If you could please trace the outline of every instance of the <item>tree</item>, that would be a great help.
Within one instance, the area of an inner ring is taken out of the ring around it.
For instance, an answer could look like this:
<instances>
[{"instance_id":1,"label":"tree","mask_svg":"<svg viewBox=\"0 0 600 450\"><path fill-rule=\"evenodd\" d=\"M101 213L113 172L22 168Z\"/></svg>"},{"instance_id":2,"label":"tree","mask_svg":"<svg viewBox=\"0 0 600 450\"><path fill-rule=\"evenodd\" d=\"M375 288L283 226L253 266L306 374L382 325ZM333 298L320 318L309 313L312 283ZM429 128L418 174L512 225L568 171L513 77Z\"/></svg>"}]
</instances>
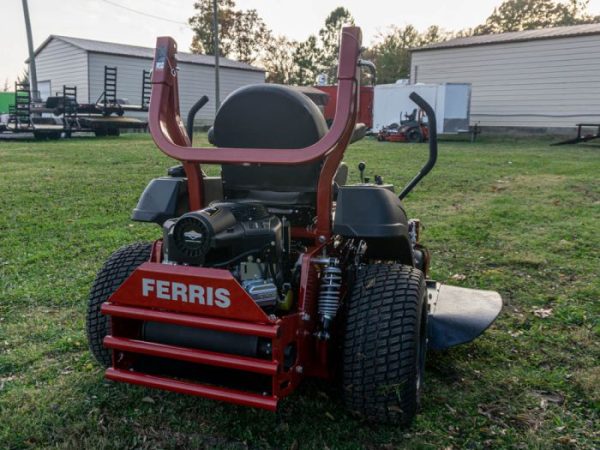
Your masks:
<instances>
[{"instance_id":1,"label":"tree","mask_svg":"<svg viewBox=\"0 0 600 450\"><path fill-rule=\"evenodd\" d=\"M21 75L17 77L17 78L16 82L19 84L23 84L28 85L29 83L29 76L28 71L27 69L23 69L23 71Z\"/></svg>"},{"instance_id":2,"label":"tree","mask_svg":"<svg viewBox=\"0 0 600 450\"><path fill-rule=\"evenodd\" d=\"M254 63L262 50L266 47L271 38L271 33L264 22L258 15L257 11L253 9L245 11L237 11L235 15L234 30L235 34L231 46L233 55L240 61L250 63Z\"/></svg>"},{"instance_id":3,"label":"tree","mask_svg":"<svg viewBox=\"0 0 600 450\"><path fill-rule=\"evenodd\" d=\"M552 0L506 0L499 7L495 8L492 14L487 18L485 23L475 28L473 33L478 35L485 34L527 30L557 26L576 25L598 21L598 17L594 18L586 12L589 0L569 0L565 2L556 2Z\"/></svg>"},{"instance_id":4,"label":"tree","mask_svg":"<svg viewBox=\"0 0 600 450\"><path fill-rule=\"evenodd\" d=\"M266 46L261 61L268 73L266 81L288 84L309 85L314 83L318 74L324 72L328 75L330 82L334 84L337 73L337 62L339 50L340 29L345 24L353 24L354 20L347 9L338 7L329 14L325 21L324 27L319 31L318 35L311 35L303 42L291 41L283 37L271 38Z\"/></svg>"},{"instance_id":5,"label":"tree","mask_svg":"<svg viewBox=\"0 0 600 450\"><path fill-rule=\"evenodd\" d=\"M297 44L295 41L291 41L282 35L272 39L266 47L261 61L267 73L267 82L282 84L291 84L294 76L295 67L293 55Z\"/></svg>"},{"instance_id":6,"label":"tree","mask_svg":"<svg viewBox=\"0 0 600 450\"><path fill-rule=\"evenodd\" d=\"M343 7L336 7L327 17L325 21L325 26L319 31L320 45L319 49L320 53L319 61L320 69L328 75L329 80L333 83L337 74L337 63L339 51L340 35L340 30L344 24L354 25L354 19L349 11Z\"/></svg>"},{"instance_id":7,"label":"tree","mask_svg":"<svg viewBox=\"0 0 600 450\"><path fill-rule=\"evenodd\" d=\"M255 62L270 38L270 31L262 19L255 10L248 10L244 11L235 9L235 0L217 0L218 6L219 48L219 55L226 57L232 57L240 61L251 63ZM198 12L187 21L195 32L190 49L194 53L199 53L211 55L215 55L214 40L213 15L213 0L201 0L194 3L194 9Z\"/></svg>"},{"instance_id":8,"label":"tree","mask_svg":"<svg viewBox=\"0 0 600 450\"><path fill-rule=\"evenodd\" d=\"M194 9L198 12L188 20L188 21L194 33L190 50L194 53L201 53L211 55L215 55L214 42L213 15L213 4L212 0L201 0L194 3ZM220 55L227 56L232 50L229 48L230 38L233 34L235 10L234 12L235 2L232 0L217 0L218 10L218 19L220 43Z\"/></svg>"},{"instance_id":9,"label":"tree","mask_svg":"<svg viewBox=\"0 0 600 450\"><path fill-rule=\"evenodd\" d=\"M299 85L308 85L314 83L320 70L319 62L320 58L320 52L318 46L316 35L310 35L306 41L298 43L295 47L292 56L294 67L292 79L292 83Z\"/></svg>"},{"instance_id":10,"label":"tree","mask_svg":"<svg viewBox=\"0 0 600 450\"><path fill-rule=\"evenodd\" d=\"M408 25L404 28L396 27L391 27L387 33L378 35L378 43L364 53L365 58L370 59L376 64L378 73L378 83L392 83L399 79L410 77L410 49L445 40L452 36L452 34L444 31L438 26L431 26L425 32L421 33L412 25Z\"/></svg>"}]
</instances>

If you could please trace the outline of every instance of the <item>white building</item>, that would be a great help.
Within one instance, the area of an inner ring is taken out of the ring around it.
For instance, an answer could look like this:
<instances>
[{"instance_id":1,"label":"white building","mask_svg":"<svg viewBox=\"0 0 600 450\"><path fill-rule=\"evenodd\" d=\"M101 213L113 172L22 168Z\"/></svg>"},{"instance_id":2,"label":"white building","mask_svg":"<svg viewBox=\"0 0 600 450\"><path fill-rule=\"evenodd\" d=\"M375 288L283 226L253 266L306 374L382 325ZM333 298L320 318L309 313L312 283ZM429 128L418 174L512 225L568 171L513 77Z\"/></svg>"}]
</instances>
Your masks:
<instances>
[{"instance_id":1,"label":"white building","mask_svg":"<svg viewBox=\"0 0 600 450\"><path fill-rule=\"evenodd\" d=\"M524 130L545 130L560 132L570 130L577 123L600 123L600 24L582 25L459 38L412 50L411 73L411 83L442 83L447 82L470 83L472 87L471 124L477 123L484 127L518 127Z\"/></svg>"},{"instance_id":2,"label":"white building","mask_svg":"<svg viewBox=\"0 0 600 450\"><path fill-rule=\"evenodd\" d=\"M155 49L84 39L51 35L35 51L37 71L38 88L42 97L61 92L64 85L77 87L78 103L95 103L104 91L104 66L117 67L117 98L127 99L131 104L140 105L141 101L143 78L143 71L151 69ZM209 96L209 103L196 115L198 123L211 123L215 114L214 60L212 56L185 53L179 52L178 56L180 105L184 120L190 108L202 95ZM235 89L246 85L265 82L265 70L244 63L225 58L220 58L220 95L222 100Z\"/></svg>"}]
</instances>

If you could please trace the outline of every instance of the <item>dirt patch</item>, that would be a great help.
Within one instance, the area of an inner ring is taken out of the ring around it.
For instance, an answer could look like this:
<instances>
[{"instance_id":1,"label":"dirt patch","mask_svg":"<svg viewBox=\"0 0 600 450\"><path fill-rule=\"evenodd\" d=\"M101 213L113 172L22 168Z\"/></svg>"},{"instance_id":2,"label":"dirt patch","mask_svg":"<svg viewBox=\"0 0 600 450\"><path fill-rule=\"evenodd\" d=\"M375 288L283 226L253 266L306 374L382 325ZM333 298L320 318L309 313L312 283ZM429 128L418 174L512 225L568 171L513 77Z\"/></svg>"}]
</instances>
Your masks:
<instances>
[{"instance_id":1,"label":"dirt patch","mask_svg":"<svg viewBox=\"0 0 600 450\"><path fill-rule=\"evenodd\" d=\"M600 366L596 366L588 369L583 369L575 372L573 378L575 382L584 393L587 398L592 402L600 402Z\"/></svg>"}]
</instances>

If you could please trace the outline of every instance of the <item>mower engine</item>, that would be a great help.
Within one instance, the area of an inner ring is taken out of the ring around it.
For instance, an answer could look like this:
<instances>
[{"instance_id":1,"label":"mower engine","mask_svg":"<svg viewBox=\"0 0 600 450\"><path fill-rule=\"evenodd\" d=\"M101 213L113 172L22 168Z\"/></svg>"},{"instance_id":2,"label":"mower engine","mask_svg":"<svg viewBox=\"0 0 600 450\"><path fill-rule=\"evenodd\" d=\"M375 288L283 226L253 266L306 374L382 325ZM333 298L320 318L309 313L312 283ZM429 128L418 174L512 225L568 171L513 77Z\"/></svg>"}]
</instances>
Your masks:
<instances>
[{"instance_id":1,"label":"mower engine","mask_svg":"<svg viewBox=\"0 0 600 450\"><path fill-rule=\"evenodd\" d=\"M289 249L284 249L284 242L289 243L289 226L283 224L282 220L268 212L264 205L256 203L217 202L202 210L190 212L178 218L167 220L163 226L163 251L165 264L197 266L229 269L242 286L260 307L271 310L278 304L283 287L283 273L282 254L289 254Z\"/></svg>"}]
</instances>

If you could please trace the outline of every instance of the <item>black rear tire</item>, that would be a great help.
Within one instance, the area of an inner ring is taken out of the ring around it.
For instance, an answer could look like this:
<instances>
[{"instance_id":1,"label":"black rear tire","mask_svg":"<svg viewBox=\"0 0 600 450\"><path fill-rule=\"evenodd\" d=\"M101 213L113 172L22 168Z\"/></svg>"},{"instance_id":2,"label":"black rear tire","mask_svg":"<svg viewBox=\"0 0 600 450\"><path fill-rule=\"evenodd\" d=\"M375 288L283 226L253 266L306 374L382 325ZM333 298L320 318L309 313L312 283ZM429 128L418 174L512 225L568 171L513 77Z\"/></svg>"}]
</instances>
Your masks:
<instances>
[{"instance_id":1,"label":"black rear tire","mask_svg":"<svg viewBox=\"0 0 600 450\"><path fill-rule=\"evenodd\" d=\"M422 143L424 140L423 136L419 128L413 128L409 130L408 130L406 134L407 141L411 143Z\"/></svg>"},{"instance_id":2,"label":"black rear tire","mask_svg":"<svg viewBox=\"0 0 600 450\"><path fill-rule=\"evenodd\" d=\"M424 274L419 270L406 265L381 263L364 266L358 270L348 303L343 358L343 382L345 402L348 408L371 421L409 426L420 407L427 340L427 292Z\"/></svg>"},{"instance_id":3,"label":"black rear tire","mask_svg":"<svg viewBox=\"0 0 600 450\"><path fill-rule=\"evenodd\" d=\"M121 248L112 254L98 273L92 287L89 295L86 322L86 332L90 350L96 360L104 367L109 367L112 362L112 352L103 346L103 340L110 330L110 323L108 317L100 313L101 305L114 293L136 268L150 259L152 244L148 243L135 243Z\"/></svg>"}]
</instances>

